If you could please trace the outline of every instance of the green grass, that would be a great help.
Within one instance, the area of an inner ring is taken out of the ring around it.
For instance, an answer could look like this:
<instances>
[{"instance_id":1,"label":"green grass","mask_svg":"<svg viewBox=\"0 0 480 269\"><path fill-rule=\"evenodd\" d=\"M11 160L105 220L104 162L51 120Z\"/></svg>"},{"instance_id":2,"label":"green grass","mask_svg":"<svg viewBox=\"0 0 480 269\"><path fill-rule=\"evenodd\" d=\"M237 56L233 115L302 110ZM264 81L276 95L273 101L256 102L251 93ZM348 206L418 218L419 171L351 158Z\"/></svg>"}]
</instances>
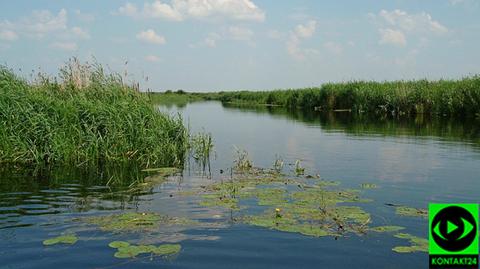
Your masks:
<instances>
[{"instance_id":1,"label":"green grass","mask_svg":"<svg viewBox=\"0 0 480 269\"><path fill-rule=\"evenodd\" d=\"M196 94L207 100L218 100L224 103L230 103L250 105L271 105L292 108L300 107L306 109L331 111L332 110L342 110L346 109L355 112L379 113L399 115L430 114L473 116L480 117L480 76L473 76L457 80L448 80L430 81L426 80L408 81L378 82L357 81L342 83L329 83L316 88L264 91L243 91Z\"/></svg>"},{"instance_id":2,"label":"green grass","mask_svg":"<svg viewBox=\"0 0 480 269\"><path fill-rule=\"evenodd\" d=\"M74 59L61 69L58 79L41 76L34 82L29 82L17 76L10 70L0 66L0 163L31 164L70 164L81 166L128 162L134 162L144 167L179 166L183 164L188 141L188 134L180 117L174 117L161 113L153 106L148 98L134 87L126 85L118 74L106 74L100 65L82 65Z\"/></svg>"}]
</instances>

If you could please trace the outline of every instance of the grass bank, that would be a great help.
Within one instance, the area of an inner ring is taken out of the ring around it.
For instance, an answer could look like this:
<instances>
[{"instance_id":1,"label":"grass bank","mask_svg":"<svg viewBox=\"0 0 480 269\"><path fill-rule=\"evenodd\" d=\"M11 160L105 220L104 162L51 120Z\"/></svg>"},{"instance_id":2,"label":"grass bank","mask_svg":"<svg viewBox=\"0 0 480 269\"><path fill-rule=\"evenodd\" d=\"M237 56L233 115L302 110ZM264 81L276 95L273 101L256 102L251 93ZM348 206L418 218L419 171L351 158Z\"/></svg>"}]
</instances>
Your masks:
<instances>
[{"instance_id":1,"label":"grass bank","mask_svg":"<svg viewBox=\"0 0 480 269\"><path fill-rule=\"evenodd\" d=\"M444 80L434 81L422 80L410 81L376 82L357 81L342 83L329 83L317 88L312 88L266 91L242 91L195 94L206 100L217 100L227 103L254 105L272 105L293 108L301 107L305 109L320 110L350 110L354 112L382 113L399 115L430 114L469 116L480 116L480 76L473 76L457 80Z\"/></svg>"},{"instance_id":2,"label":"grass bank","mask_svg":"<svg viewBox=\"0 0 480 269\"><path fill-rule=\"evenodd\" d=\"M40 75L34 82L28 82L4 67L0 67L0 163L39 164L54 164L95 165L109 163L136 162L144 167L182 165L188 141L187 131L179 117L173 117L161 113L153 106L148 98L134 87L126 85L118 74L107 74L100 65L83 65L72 59L61 71L58 77L52 78Z\"/></svg>"}]
</instances>

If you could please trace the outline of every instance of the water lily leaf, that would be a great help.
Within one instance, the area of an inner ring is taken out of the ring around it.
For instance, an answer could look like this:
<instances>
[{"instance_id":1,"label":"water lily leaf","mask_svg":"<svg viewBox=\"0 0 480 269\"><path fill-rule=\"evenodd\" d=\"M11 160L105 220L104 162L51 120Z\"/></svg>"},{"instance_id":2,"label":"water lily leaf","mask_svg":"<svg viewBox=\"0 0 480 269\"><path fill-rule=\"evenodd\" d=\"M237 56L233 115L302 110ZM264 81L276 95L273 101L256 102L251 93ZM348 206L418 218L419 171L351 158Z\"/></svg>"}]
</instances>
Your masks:
<instances>
[{"instance_id":1,"label":"water lily leaf","mask_svg":"<svg viewBox=\"0 0 480 269\"><path fill-rule=\"evenodd\" d=\"M110 243L109 242L109 247L119 249L117 248L122 248L127 247L131 244L130 243L123 241L114 241Z\"/></svg>"},{"instance_id":2,"label":"water lily leaf","mask_svg":"<svg viewBox=\"0 0 480 269\"><path fill-rule=\"evenodd\" d=\"M59 236L54 238L48 239L43 241L43 245L48 246L58 244L70 244L70 245L74 244L78 241L78 237L77 237L74 235L62 235L64 236Z\"/></svg>"},{"instance_id":3,"label":"water lily leaf","mask_svg":"<svg viewBox=\"0 0 480 269\"><path fill-rule=\"evenodd\" d=\"M172 255L177 253L180 252L181 248L181 245L179 244L163 244L153 249L152 252L153 253L157 255Z\"/></svg>"}]
</instances>

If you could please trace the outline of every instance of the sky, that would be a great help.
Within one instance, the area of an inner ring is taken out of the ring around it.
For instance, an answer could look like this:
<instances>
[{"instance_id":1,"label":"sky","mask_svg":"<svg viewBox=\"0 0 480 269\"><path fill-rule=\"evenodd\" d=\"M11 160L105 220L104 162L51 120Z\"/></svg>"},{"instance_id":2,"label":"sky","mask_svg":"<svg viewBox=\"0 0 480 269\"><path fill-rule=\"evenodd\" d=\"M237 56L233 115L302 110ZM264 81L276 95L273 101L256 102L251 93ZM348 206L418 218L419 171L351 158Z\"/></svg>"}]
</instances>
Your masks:
<instances>
[{"instance_id":1,"label":"sky","mask_svg":"<svg viewBox=\"0 0 480 269\"><path fill-rule=\"evenodd\" d=\"M28 79L32 73L41 72L56 76L59 68L72 56L84 61L97 61L113 72L119 72L129 80L139 82L143 90L161 91L182 89L189 91L250 90L265 90L319 86L323 83L356 80L443 79L455 79L480 73L480 0L362 0L311 1L247 0L144 0L140 1L84 0L80 1L58 0L23 0L0 2L0 62Z\"/></svg>"}]
</instances>

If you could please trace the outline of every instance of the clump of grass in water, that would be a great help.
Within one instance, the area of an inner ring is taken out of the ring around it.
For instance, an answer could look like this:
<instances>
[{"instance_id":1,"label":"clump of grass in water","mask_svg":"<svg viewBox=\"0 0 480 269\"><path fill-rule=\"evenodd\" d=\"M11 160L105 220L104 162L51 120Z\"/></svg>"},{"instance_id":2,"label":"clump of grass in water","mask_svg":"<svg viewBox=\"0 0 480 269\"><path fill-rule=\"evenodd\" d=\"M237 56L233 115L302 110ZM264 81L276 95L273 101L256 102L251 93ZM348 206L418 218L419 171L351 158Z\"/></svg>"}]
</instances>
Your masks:
<instances>
[{"instance_id":1,"label":"clump of grass in water","mask_svg":"<svg viewBox=\"0 0 480 269\"><path fill-rule=\"evenodd\" d=\"M202 166L202 167L205 172L207 165L210 172L210 160L212 151L214 146L213 141L212 135L209 133L201 132L191 136L189 144L190 149L193 159Z\"/></svg>"},{"instance_id":2,"label":"clump of grass in water","mask_svg":"<svg viewBox=\"0 0 480 269\"><path fill-rule=\"evenodd\" d=\"M161 166L182 166L184 159L188 135L180 117L173 117L161 113L154 108L146 96L138 91L138 86L129 86L119 74L107 74L100 64L81 64L77 59L72 59L60 71L59 78L50 78L41 74L34 82L28 82L18 77L6 67L0 67L0 122L3 126L0 130L0 162L5 163L42 164L73 164L79 166L99 165L105 163L135 161L144 167Z\"/></svg>"},{"instance_id":3,"label":"clump of grass in water","mask_svg":"<svg viewBox=\"0 0 480 269\"><path fill-rule=\"evenodd\" d=\"M234 169L238 171L247 171L253 168L253 163L250 159L246 150L238 149L240 148L235 147L236 157L234 161Z\"/></svg>"}]
</instances>

